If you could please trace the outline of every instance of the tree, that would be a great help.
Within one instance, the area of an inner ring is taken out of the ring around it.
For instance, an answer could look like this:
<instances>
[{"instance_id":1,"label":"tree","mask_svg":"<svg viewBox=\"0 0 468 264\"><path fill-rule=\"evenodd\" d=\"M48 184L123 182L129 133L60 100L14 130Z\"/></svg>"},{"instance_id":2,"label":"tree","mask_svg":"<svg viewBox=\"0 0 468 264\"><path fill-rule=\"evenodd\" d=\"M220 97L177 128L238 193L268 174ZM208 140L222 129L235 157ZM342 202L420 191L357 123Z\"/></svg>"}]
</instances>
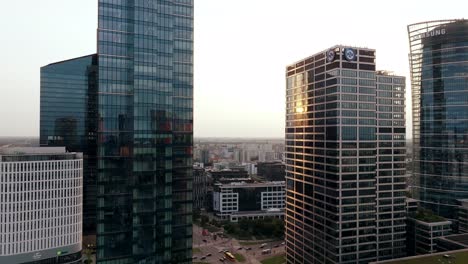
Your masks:
<instances>
[{"instance_id":1,"label":"tree","mask_svg":"<svg viewBox=\"0 0 468 264\"><path fill-rule=\"evenodd\" d=\"M212 219L210 223L212 225L216 227L220 227L221 226L220 222L215 219Z\"/></svg>"},{"instance_id":2,"label":"tree","mask_svg":"<svg viewBox=\"0 0 468 264\"><path fill-rule=\"evenodd\" d=\"M238 223L240 229L245 230L249 230L250 232L250 221L247 219L241 219Z\"/></svg>"},{"instance_id":3,"label":"tree","mask_svg":"<svg viewBox=\"0 0 468 264\"><path fill-rule=\"evenodd\" d=\"M209 221L209 217L204 215L202 215L201 218L201 226L203 227L207 226L206 225Z\"/></svg>"},{"instance_id":4,"label":"tree","mask_svg":"<svg viewBox=\"0 0 468 264\"><path fill-rule=\"evenodd\" d=\"M91 249L87 248L83 250L85 251L84 252L86 256L86 260L84 260L84 264L92 264L93 262L91 256Z\"/></svg>"},{"instance_id":5,"label":"tree","mask_svg":"<svg viewBox=\"0 0 468 264\"><path fill-rule=\"evenodd\" d=\"M234 234L235 232L235 228L234 224L230 223L228 223L224 226L224 230L228 233L230 234Z\"/></svg>"},{"instance_id":6,"label":"tree","mask_svg":"<svg viewBox=\"0 0 468 264\"><path fill-rule=\"evenodd\" d=\"M193 213L193 220L196 221L201 217L201 213L200 210L194 210Z\"/></svg>"}]
</instances>

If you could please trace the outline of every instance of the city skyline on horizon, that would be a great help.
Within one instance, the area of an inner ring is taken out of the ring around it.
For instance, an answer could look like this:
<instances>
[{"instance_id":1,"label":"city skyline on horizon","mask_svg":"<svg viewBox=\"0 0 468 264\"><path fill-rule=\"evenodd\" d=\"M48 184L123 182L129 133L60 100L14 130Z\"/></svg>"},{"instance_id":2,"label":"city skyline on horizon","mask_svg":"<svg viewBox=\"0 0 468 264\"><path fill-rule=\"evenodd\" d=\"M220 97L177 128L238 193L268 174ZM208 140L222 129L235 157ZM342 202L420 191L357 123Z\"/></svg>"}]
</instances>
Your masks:
<instances>
[{"instance_id":1,"label":"city skyline on horizon","mask_svg":"<svg viewBox=\"0 0 468 264\"><path fill-rule=\"evenodd\" d=\"M395 4L388 7L386 12L381 12L368 1L364 2L355 10L368 13L368 16L357 17L353 20L345 19L350 11L346 9L336 9L334 14L338 19L327 26L314 26L330 20L329 12L315 12L313 17L307 16L311 10L326 9L326 3L311 3L301 0L286 4L261 1L249 4L249 9L244 8L248 1L222 3L212 0L197 3L195 25L195 113L195 137L282 138L284 133L284 91L283 71L287 65L318 50L341 42L354 46L366 46L377 50L379 69L394 70L396 74L406 76L408 88L410 88L409 81L407 25L423 21L463 17L463 6L468 7L468 3L456 3L460 8L455 9L448 4L435 9L425 1L414 1L405 5ZM4 10L10 11L0 16L18 27L6 29L6 34L11 36L10 41L2 44L4 50L11 50L4 60L1 78L4 82L4 95L0 99L0 116L5 125L0 132L0 136L39 136L39 67L58 61L97 52L95 45L97 25L95 0L86 0L79 3L63 3L57 0L47 0L40 3L31 3L34 12L22 9L21 3L10 2ZM412 137L410 89L407 90L407 139ZM15 22L22 16L15 16L20 12L37 21L37 26ZM298 26L291 28L286 25L293 19ZM32 39L36 40L34 46L28 45ZM269 100L258 100L267 94ZM241 20L237 19L239 12L243 14ZM224 67L211 67L220 63ZM400 20L392 21L397 14ZM268 2L269 8L265 11L264 7ZM309 28L312 34L304 34ZM417 7L418 13L412 13ZM78 16L81 23L76 23ZM233 72L236 77L230 78ZM346 27L341 26L346 21Z\"/></svg>"}]
</instances>

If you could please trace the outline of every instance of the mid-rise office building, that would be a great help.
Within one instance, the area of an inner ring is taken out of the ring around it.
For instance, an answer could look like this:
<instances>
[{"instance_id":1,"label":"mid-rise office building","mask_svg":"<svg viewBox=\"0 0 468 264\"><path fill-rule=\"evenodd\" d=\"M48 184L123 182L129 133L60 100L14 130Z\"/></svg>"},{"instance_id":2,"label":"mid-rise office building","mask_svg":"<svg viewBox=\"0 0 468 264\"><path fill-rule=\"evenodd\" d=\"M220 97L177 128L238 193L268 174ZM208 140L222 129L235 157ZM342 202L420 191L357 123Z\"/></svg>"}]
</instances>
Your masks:
<instances>
[{"instance_id":1,"label":"mid-rise office building","mask_svg":"<svg viewBox=\"0 0 468 264\"><path fill-rule=\"evenodd\" d=\"M257 167L255 163L242 163L242 165L249 175L253 175L257 174ZM284 181L284 177L282 180Z\"/></svg>"},{"instance_id":2,"label":"mid-rise office building","mask_svg":"<svg viewBox=\"0 0 468 264\"><path fill-rule=\"evenodd\" d=\"M438 237L435 242L436 244L436 252L452 251L454 250L467 249L468 247L468 234L464 233L460 234L454 234L441 237Z\"/></svg>"},{"instance_id":3,"label":"mid-rise office building","mask_svg":"<svg viewBox=\"0 0 468 264\"><path fill-rule=\"evenodd\" d=\"M213 181L217 181L224 178L239 179L245 179L250 178L248 172L243 168L240 168L236 169L232 169L214 170L208 171L208 173L213 180Z\"/></svg>"},{"instance_id":4,"label":"mid-rise office building","mask_svg":"<svg viewBox=\"0 0 468 264\"><path fill-rule=\"evenodd\" d=\"M205 169L200 167L194 166L193 169L193 208L199 210L206 208L207 199L208 191L208 177L206 172Z\"/></svg>"},{"instance_id":5,"label":"mid-rise office building","mask_svg":"<svg viewBox=\"0 0 468 264\"><path fill-rule=\"evenodd\" d=\"M383 261L372 262L368 264L391 264L414 263L437 263L446 264L456 263L459 261L463 262L465 260L468 253L468 249L463 249L461 250L457 250L446 252L437 252L439 253L426 254L418 256L413 256L402 258Z\"/></svg>"},{"instance_id":6,"label":"mid-rise office building","mask_svg":"<svg viewBox=\"0 0 468 264\"><path fill-rule=\"evenodd\" d=\"M424 212L419 212L408 217L408 224L407 245L408 255L416 255L429 254L437 252L437 238L449 235L452 231L451 226L451 222L439 216Z\"/></svg>"},{"instance_id":7,"label":"mid-rise office building","mask_svg":"<svg viewBox=\"0 0 468 264\"><path fill-rule=\"evenodd\" d=\"M76 264L81 263L82 233L83 158L81 153L66 152L64 148L0 148L0 263L16 264L23 263L43 263L52 264L65 263Z\"/></svg>"},{"instance_id":8,"label":"mid-rise office building","mask_svg":"<svg viewBox=\"0 0 468 264\"><path fill-rule=\"evenodd\" d=\"M288 263L361 263L405 256L405 124L404 106L405 78L382 71L376 72L375 51L371 49L343 46L335 46L287 66L286 73L287 82L286 99L286 149L285 153L287 197L286 216L286 250Z\"/></svg>"},{"instance_id":9,"label":"mid-rise office building","mask_svg":"<svg viewBox=\"0 0 468 264\"><path fill-rule=\"evenodd\" d=\"M458 225L458 231L461 233L468 233L468 199L460 199L462 200L458 200L459 204L457 217Z\"/></svg>"},{"instance_id":10,"label":"mid-rise office building","mask_svg":"<svg viewBox=\"0 0 468 264\"><path fill-rule=\"evenodd\" d=\"M414 174L413 185L414 198L420 200L420 205L431 210L435 213L456 222L456 216L458 204L457 199L468 199L468 168L466 164L468 160L468 88L466 76L468 75L468 20L441 20L430 21L409 25L408 29L410 48L411 81L412 87L413 109Z\"/></svg>"},{"instance_id":11,"label":"mid-rise office building","mask_svg":"<svg viewBox=\"0 0 468 264\"><path fill-rule=\"evenodd\" d=\"M267 181L284 181L285 177L285 165L283 162L279 161L275 161L271 162L258 162L257 165L257 175L260 176L264 177Z\"/></svg>"},{"instance_id":12,"label":"mid-rise office building","mask_svg":"<svg viewBox=\"0 0 468 264\"><path fill-rule=\"evenodd\" d=\"M85 158L90 165L85 174L85 227L96 236L97 254L97 263L190 263L192 254L192 199L193 89L193 0L164 1L160 0L138 1L120 1L98 0L98 11L97 54L47 66L42 69L41 84L41 132L41 145L65 144L70 149L69 142L78 142L84 150Z\"/></svg>"},{"instance_id":13,"label":"mid-rise office building","mask_svg":"<svg viewBox=\"0 0 468 264\"><path fill-rule=\"evenodd\" d=\"M282 182L269 182L255 183L237 182L226 184L215 184L213 192L213 210L215 211L215 215L221 219L236 222L241 219L260 219L268 217L272 217L283 218L285 205L285 190L284 181Z\"/></svg>"}]
</instances>

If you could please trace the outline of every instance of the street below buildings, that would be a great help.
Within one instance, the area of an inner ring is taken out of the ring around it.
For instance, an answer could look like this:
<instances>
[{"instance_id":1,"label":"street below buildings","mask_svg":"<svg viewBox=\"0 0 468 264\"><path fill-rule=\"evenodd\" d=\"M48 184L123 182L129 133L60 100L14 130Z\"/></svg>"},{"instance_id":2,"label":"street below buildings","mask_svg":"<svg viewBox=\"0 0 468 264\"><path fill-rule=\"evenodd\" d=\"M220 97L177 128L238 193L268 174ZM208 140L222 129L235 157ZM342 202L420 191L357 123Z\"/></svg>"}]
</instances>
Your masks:
<instances>
[{"instance_id":1,"label":"street below buildings","mask_svg":"<svg viewBox=\"0 0 468 264\"><path fill-rule=\"evenodd\" d=\"M235 261L237 262L255 264L260 264L263 259L268 258L272 256L284 254L284 245L282 245L282 241L238 241L237 239L228 237L228 238L217 236L215 240L213 233L205 231L205 236L202 227L194 225L193 230L193 263L216 263L231 262L228 260L220 261L225 256L223 251L227 250L236 256L238 254L246 259L243 261Z\"/></svg>"}]
</instances>

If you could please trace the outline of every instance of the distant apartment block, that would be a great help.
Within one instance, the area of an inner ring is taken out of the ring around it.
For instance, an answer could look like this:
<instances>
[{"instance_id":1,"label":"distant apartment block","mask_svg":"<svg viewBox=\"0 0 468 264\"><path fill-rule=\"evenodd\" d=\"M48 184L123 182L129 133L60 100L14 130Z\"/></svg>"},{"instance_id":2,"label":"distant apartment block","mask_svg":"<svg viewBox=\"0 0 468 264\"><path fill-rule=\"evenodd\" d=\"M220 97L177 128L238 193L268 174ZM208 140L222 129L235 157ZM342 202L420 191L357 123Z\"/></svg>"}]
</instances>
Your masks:
<instances>
[{"instance_id":1,"label":"distant apartment block","mask_svg":"<svg viewBox=\"0 0 468 264\"><path fill-rule=\"evenodd\" d=\"M258 173L257 170L256 164L254 163L242 163L241 167L242 165L248 173L249 175L253 175ZM284 182L284 177L283 180Z\"/></svg>"},{"instance_id":2,"label":"distant apartment block","mask_svg":"<svg viewBox=\"0 0 468 264\"><path fill-rule=\"evenodd\" d=\"M284 214L285 202L285 189L284 182L245 183L236 182L238 183L222 184L215 184L213 194L213 210L215 211L215 215L221 219L236 222L242 218L253 219L261 219L267 217L273 217L282 218Z\"/></svg>"},{"instance_id":3,"label":"distant apartment block","mask_svg":"<svg viewBox=\"0 0 468 264\"><path fill-rule=\"evenodd\" d=\"M204 164L205 164L205 165L210 163L210 155L209 150L205 149L202 149L200 152L200 162Z\"/></svg>"},{"instance_id":4,"label":"distant apartment block","mask_svg":"<svg viewBox=\"0 0 468 264\"><path fill-rule=\"evenodd\" d=\"M81 263L82 237L83 158L81 153L66 152L64 148L52 147L50 148L6 148L0 149L0 263L11 264L28 263L55 264L61 263L76 264Z\"/></svg>"}]
</instances>

